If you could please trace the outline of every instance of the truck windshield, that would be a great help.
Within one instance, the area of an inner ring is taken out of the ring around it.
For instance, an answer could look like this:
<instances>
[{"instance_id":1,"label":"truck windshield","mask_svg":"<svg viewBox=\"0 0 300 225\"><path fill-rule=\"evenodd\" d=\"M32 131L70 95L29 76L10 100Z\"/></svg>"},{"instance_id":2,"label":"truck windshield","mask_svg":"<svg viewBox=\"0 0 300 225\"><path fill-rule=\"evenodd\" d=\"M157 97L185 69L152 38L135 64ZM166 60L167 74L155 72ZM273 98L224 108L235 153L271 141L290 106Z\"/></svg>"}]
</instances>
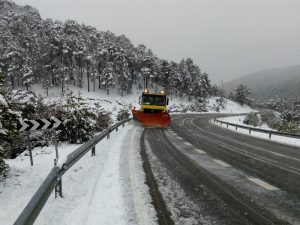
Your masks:
<instances>
[{"instance_id":1,"label":"truck windshield","mask_svg":"<svg viewBox=\"0 0 300 225\"><path fill-rule=\"evenodd\" d=\"M166 105L166 96L152 95L143 95L142 98L142 104L149 105L155 105L162 106Z\"/></svg>"}]
</instances>

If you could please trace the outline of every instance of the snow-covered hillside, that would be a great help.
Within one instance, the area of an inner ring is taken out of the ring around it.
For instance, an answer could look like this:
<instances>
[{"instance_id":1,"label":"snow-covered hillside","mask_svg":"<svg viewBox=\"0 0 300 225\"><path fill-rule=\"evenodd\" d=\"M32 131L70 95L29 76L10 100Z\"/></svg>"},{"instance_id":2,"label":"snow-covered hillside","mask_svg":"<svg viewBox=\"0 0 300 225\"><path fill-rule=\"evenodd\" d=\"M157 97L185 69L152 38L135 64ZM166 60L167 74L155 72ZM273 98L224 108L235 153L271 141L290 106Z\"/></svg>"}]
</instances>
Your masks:
<instances>
[{"instance_id":1,"label":"snow-covered hillside","mask_svg":"<svg viewBox=\"0 0 300 225\"><path fill-rule=\"evenodd\" d=\"M143 90L135 86L132 94L128 94L121 97L117 89L112 89L109 95L107 95L105 90L97 90L97 92L88 92L85 87L81 88L71 86L67 89L75 94L80 93L87 101L92 107L94 103L99 102L102 107L112 115L115 120L118 110L124 106L135 107L139 108L139 98L141 95ZM210 97L207 102L207 113L248 113L252 111L251 107L241 105L228 99L225 99L225 107L220 109L219 111L215 111L218 105L217 101L216 101L218 97ZM169 96L169 104L170 112L183 112L192 113L188 109L196 103L198 103L194 100L189 101L187 97ZM65 98L65 96L62 96L57 88L53 88L53 89L49 91L49 95L47 98L45 91L39 85L35 85L31 88L36 94L45 97L47 101L52 102L60 100Z\"/></svg>"}]
</instances>

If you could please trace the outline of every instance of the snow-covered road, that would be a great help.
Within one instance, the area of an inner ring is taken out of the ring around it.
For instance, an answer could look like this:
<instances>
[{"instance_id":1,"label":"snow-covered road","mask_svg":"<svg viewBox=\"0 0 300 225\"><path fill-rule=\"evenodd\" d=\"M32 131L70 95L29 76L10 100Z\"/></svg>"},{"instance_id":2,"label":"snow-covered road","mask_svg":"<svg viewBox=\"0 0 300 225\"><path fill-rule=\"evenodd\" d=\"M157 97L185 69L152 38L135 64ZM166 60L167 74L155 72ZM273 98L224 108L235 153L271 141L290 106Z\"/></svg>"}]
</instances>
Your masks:
<instances>
[{"instance_id":1,"label":"snow-covered road","mask_svg":"<svg viewBox=\"0 0 300 225\"><path fill-rule=\"evenodd\" d=\"M52 194L38 218L35 224L69 224L80 225L84 224L88 225L101 224L109 225L124 224L156 224L155 212L153 208L147 186L145 184L145 176L142 167L139 151L139 141L142 128L130 123L123 128L119 129L119 132L113 132L110 139L101 141L96 147L96 157L91 157L89 152L63 176L63 198L54 199L54 193ZM48 153L42 154L37 154L34 160L35 165L30 168L28 156L23 155L10 162L12 168L11 177L1 184L0 191L0 224L12 224L15 220L52 167L54 155L55 155L53 148L48 147L45 151ZM79 145L62 145L59 150L62 156L74 150ZM36 154L41 151L35 150Z\"/></svg>"}]
</instances>

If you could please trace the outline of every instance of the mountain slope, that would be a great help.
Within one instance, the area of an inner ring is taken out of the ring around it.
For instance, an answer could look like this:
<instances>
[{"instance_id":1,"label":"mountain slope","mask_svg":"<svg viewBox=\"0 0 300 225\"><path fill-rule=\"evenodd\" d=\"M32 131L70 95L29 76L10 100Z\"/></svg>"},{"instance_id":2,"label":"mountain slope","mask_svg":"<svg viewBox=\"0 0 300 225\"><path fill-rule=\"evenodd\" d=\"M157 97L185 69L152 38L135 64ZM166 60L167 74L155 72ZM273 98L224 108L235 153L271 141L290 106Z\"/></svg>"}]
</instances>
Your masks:
<instances>
[{"instance_id":1,"label":"mountain slope","mask_svg":"<svg viewBox=\"0 0 300 225\"><path fill-rule=\"evenodd\" d=\"M233 91L239 84L244 84L248 86L256 97L261 97L270 98L276 96L285 97L290 98L288 97L293 97L300 96L300 65L295 65L297 66L292 66L288 67L273 69L261 71L246 75L228 82L224 84L224 87L227 92Z\"/></svg>"}]
</instances>

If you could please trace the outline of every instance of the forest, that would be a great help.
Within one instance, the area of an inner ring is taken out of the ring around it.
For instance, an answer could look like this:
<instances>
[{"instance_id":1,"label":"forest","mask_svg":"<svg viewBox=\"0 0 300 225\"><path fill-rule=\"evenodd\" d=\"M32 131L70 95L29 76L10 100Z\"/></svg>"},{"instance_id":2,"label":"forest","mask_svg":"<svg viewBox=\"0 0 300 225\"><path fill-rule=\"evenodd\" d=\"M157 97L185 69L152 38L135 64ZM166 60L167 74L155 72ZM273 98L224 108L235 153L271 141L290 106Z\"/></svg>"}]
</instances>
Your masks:
<instances>
[{"instance_id":1,"label":"forest","mask_svg":"<svg viewBox=\"0 0 300 225\"><path fill-rule=\"evenodd\" d=\"M0 69L6 79L5 85L13 89L22 87L30 90L32 84L40 84L48 94L49 88L58 87L63 95L67 85L82 87L85 81L88 91L97 91L97 89L105 89L108 95L111 88L118 88L121 96L131 93L133 84L137 84L141 88L148 86L162 86L168 94L184 95L193 98L207 98L210 87L208 75L195 64L191 58L182 59L179 63L158 58L152 50L143 45L134 46L125 35L118 36L109 31L99 31L93 27L70 20L64 22L47 19L43 20L37 10L30 6L19 6L9 1L0 0L0 28L1 32L0 41Z\"/></svg>"},{"instance_id":2,"label":"forest","mask_svg":"<svg viewBox=\"0 0 300 225\"><path fill-rule=\"evenodd\" d=\"M17 132L17 121L28 119L48 118L54 116L62 119L64 123L58 137L60 141L68 141L72 143L81 143L87 141L96 133L106 128L113 122L109 114L99 103L91 106L86 103L82 96L67 91L68 87L87 88L88 93L103 90L109 95L111 90L115 88L120 96L131 95L134 86L140 89L148 87L156 91L161 88L171 96L184 97L197 102L201 105L209 96L211 86L208 74L202 71L199 66L195 64L191 58L183 58L179 63L159 58L152 50L141 44L136 46L124 35L118 36L109 31L99 31L94 27L83 24L70 20L63 22L50 19L42 19L38 11L30 6L20 6L10 1L0 0L0 143L0 176L7 174L8 168L3 159L8 158L14 158L25 150L29 140L32 146L43 146L51 144L53 136L51 132L46 131L31 132L29 138L25 134ZM63 102L45 103L44 99L31 91L34 84L42 88L47 97L52 88L66 98ZM128 107L124 107L117 115L118 120L129 116Z\"/></svg>"}]
</instances>

